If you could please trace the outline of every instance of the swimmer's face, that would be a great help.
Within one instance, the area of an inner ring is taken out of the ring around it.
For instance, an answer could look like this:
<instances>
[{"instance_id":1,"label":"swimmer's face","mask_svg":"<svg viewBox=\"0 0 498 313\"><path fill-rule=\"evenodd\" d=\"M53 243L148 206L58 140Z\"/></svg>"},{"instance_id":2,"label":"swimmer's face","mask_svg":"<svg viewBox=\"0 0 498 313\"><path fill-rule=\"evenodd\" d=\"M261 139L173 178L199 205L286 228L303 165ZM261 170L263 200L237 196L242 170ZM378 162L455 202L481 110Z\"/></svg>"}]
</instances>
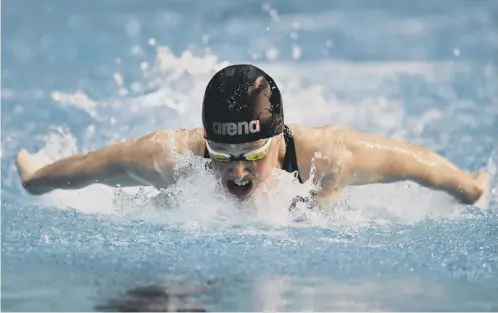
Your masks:
<instances>
[{"instance_id":1,"label":"swimmer's face","mask_svg":"<svg viewBox=\"0 0 498 313\"><path fill-rule=\"evenodd\" d=\"M221 180L230 193L241 199L245 198L251 195L258 186L265 181L270 174L273 166L274 168L278 163L278 149L280 136L275 136L269 140L263 139L247 143L237 144L225 144L208 141L208 146L215 172ZM249 160L241 158L245 155ZM234 156L237 160L232 160Z\"/></svg>"}]
</instances>

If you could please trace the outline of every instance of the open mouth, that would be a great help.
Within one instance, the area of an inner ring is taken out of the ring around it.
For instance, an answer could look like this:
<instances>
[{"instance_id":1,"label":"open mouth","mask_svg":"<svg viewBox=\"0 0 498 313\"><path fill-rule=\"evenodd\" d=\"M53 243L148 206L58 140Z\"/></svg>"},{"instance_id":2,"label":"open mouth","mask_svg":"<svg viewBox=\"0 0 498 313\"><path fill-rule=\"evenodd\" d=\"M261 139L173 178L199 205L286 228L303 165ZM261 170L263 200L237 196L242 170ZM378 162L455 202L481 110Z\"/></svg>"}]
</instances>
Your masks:
<instances>
[{"instance_id":1,"label":"open mouth","mask_svg":"<svg viewBox=\"0 0 498 313\"><path fill-rule=\"evenodd\" d=\"M248 195L251 191L253 187L253 182L250 180L236 181L232 180L228 180L227 183L227 187L230 193L240 197Z\"/></svg>"}]
</instances>

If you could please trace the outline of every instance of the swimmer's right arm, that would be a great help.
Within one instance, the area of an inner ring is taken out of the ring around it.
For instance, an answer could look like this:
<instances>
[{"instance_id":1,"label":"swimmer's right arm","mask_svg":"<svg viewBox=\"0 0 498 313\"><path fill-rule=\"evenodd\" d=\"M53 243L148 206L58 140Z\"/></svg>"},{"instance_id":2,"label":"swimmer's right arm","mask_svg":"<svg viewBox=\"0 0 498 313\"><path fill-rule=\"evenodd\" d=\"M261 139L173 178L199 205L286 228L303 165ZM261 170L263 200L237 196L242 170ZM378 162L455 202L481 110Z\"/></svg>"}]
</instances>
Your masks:
<instances>
[{"instance_id":1,"label":"swimmer's right arm","mask_svg":"<svg viewBox=\"0 0 498 313\"><path fill-rule=\"evenodd\" d=\"M39 165L33 157L23 148L18 154L16 163L23 187L31 194L40 195L58 189L76 189L99 183L114 187L118 185L122 187L145 185L152 185L159 188L167 186L173 182L173 162L171 156L172 148L170 142L172 132L167 131L159 133L155 133L139 138L111 145L101 149L82 154L78 154L58 160L46 166ZM175 132L175 142L179 142L192 136L188 131Z\"/></svg>"}]
</instances>

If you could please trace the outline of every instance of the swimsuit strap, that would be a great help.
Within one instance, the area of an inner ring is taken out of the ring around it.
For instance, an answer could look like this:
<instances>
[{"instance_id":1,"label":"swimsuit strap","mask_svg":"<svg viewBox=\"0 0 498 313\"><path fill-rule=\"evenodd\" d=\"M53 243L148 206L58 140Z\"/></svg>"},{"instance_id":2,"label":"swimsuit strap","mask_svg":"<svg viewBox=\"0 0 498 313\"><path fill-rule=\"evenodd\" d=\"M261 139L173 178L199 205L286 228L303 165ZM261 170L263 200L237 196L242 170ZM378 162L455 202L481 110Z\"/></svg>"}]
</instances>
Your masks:
<instances>
[{"instance_id":1,"label":"swimsuit strap","mask_svg":"<svg viewBox=\"0 0 498 313\"><path fill-rule=\"evenodd\" d=\"M291 131L287 125L284 125L284 138L286 145L286 152L284 158L282 169L290 173L297 172L299 181L302 183L301 176L300 177L297 161L297 157L295 147L294 139Z\"/></svg>"}]
</instances>

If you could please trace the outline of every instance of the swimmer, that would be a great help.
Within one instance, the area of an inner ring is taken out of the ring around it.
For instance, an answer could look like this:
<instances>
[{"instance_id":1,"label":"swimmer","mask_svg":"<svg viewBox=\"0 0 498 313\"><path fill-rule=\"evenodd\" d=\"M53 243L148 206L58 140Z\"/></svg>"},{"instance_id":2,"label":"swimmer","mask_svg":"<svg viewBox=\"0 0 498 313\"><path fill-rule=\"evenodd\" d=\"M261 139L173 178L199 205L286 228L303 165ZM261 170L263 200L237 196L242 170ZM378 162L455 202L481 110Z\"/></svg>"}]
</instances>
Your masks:
<instances>
[{"instance_id":1,"label":"swimmer","mask_svg":"<svg viewBox=\"0 0 498 313\"><path fill-rule=\"evenodd\" d=\"M434 190L444 191L462 204L474 205L486 191L490 176L485 172L467 173L442 156L421 146L339 126L328 126L314 127L285 123L282 98L276 82L264 71L252 65L238 64L223 68L212 77L206 88L202 105L202 127L178 130L167 130L155 132L86 153L63 158L47 165L38 164L32 155L22 148L17 155L16 163L23 187L32 195L41 195L57 189L78 189L97 183L120 187L147 185L161 189L175 183L174 173L174 153L192 152L196 156L210 159L213 171L229 193L242 200L252 195L268 178L273 167L295 174L301 183L310 180L319 187L313 198L320 204L325 204L339 194L345 186L404 181L412 181ZM314 175L309 174L314 163Z\"/></svg>"}]
</instances>

